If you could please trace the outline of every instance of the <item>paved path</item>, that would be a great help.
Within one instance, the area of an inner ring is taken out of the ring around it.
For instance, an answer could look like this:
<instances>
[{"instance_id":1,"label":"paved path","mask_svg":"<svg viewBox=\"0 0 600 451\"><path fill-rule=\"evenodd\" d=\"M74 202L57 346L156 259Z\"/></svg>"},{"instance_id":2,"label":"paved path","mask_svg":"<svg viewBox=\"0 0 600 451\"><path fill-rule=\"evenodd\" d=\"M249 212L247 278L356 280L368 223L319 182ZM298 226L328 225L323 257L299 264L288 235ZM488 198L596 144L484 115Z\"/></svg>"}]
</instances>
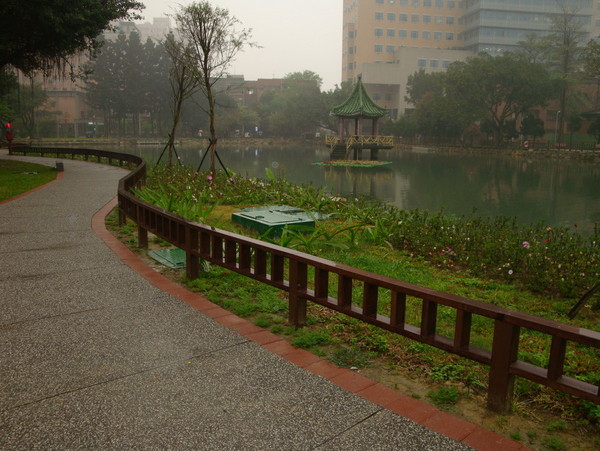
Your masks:
<instances>
[{"instance_id":1,"label":"paved path","mask_svg":"<svg viewBox=\"0 0 600 451\"><path fill-rule=\"evenodd\" d=\"M382 386L352 372L335 367L309 353L291 348L287 343L199 297L180 288L147 267L108 234L101 224L124 170L99 164L63 160L65 169L62 179L0 206L0 449L319 449L462 450L468 444L479 449L519 449L519 445ZM15 157L54 165L55 159ZM404 417L411 418L445 434L435 432Z\"/></svg>"}]
</instances>

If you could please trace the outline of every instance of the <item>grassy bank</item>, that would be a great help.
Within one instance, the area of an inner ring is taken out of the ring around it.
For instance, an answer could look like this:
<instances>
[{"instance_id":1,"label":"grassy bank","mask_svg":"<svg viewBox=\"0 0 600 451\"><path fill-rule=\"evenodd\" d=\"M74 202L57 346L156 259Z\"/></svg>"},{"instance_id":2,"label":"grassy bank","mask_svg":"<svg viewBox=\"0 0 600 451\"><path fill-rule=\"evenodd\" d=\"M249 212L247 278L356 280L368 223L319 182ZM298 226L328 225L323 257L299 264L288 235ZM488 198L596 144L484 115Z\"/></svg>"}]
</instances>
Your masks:
<instances>
[{"instance_id":1,"label":"grassy bank","mask_svg":"<svg viewBox=\"0 0 600 451\"><path fill-rule=\"evenodd\" d=\"M0 201L6 200L44 184L55 179L57 174L55 169L51 167L30 163L13 160L0 160Z\"/></svg>"}]
</instances>

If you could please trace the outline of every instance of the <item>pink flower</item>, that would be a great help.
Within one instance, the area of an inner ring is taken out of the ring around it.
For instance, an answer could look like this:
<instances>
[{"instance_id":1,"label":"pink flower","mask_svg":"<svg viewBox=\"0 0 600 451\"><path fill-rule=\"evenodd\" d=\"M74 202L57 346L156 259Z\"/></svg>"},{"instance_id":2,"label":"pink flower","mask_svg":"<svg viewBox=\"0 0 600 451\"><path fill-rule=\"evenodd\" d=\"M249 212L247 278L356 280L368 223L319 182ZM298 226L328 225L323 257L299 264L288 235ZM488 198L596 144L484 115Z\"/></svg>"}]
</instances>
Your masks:
<instances>
[{"instance_id":1,"label":"pink flower","mask_svg":"<svg viewBox=\"0 0 600 451\"><path fill-rule=\"evenodd\" d=\"M530 248L530 243L526 241L522 241L524 242L522 244L524 248Z\"/></svg>"},{"instance_id":2,"label":"pink flower","mask_svg":"<svg viewBox=\"0 0 600 451\"><path fill-rule=\"evenodd\" d=\"M547 226L546 231L548 231L548 232L552 230L552 228L550 227L548 227Z\"/></svg>"},{"instance_id":3,"label":"pink flower","mask_svg":"<svg viewBox=\"0 0 600 451\"><path fill-rule=\"evenodd\" d=\"M509 271L508 269L508 274L511 275L513 274L513 270L511 268Z\"/></svg>"}]
</instances>

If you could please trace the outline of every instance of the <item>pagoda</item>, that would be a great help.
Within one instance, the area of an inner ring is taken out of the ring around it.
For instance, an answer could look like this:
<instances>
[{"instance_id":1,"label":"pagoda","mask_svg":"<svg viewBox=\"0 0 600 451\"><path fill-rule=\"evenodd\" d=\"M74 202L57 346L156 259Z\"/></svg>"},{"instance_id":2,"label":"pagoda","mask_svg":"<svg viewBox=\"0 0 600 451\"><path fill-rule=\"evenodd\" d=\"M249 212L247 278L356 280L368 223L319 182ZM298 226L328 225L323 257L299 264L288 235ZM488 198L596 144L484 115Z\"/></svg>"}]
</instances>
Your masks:
<instances>
[{"instance_id":1,"label":"pagoda","mask_svg":"<svg viewBox=\"0 0 600 451\"><path fill-rule=\"evenodd\" d=\"M331 159L362 160L362 149L370 149L370 160L377 160L378 149L389 149L394 145L392 136L382 136L378 134L378 120L387 114L387 110L377 105L368 95L362 83L360 74L351 94L344 103L332 109L331 114L338 117L338 130L337 135L326 136L326 144L331 150ZM367 121L370 121L370 134L363 134L363 128L367 128Z\"/></svg>"}]
</instances>

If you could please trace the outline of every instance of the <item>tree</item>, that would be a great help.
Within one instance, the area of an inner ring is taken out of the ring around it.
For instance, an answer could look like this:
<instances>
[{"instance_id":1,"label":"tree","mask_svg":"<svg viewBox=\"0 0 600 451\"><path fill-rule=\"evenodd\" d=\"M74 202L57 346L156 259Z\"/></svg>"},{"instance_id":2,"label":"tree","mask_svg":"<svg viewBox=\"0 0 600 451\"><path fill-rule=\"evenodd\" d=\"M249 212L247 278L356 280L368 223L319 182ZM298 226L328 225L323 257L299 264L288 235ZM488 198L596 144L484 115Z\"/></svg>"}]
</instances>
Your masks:
<instances>
[{"instance_id":1,"label":"tree","mask_svg":"<svg viewBox=\"0 0 600 451\"><path fill-rule=\"evenodd\" d=\"M583 119L580 115L575 113L571 113L568 118L567 123L567 129L569 133L569 148L572 148L573 134L574 133L578 132L581 128L583 124Z\"/></svg>"},{"instance_id":2,"label":"tree","mask_svg":"<svg viewBox=\"0 0 600 451\"><path fill-rule=\"evenodd\" d=\"M547 71L541 64L532 63L521 57L510 53L495 57L483 53L464 62L456 62L450 65L446 74L446 95L453 100L456 112L461 114L470 113L472 117L478 116L489 124L498 146L507 132L507 121L517 121L534 106L543 106L552 94L553 84Z\"/></svg>"},{"instance_id":3,"label":"tree","mask_svg":"<svg viewBox=\"0 0 600 451\"><path fill-rule=\"evenodd\" d=\"M167 164L171 166L175 149L175 136L179 123L184 101L191 97L198 88L198 79L194 77L190 68L193 64L191 60L192 56L192 49L187 45L180 41L176 40L173 34L169 34L164 44L166 51L170 58L171 64L169 79L171 90L171 115L172 123L171 130L168 136L168 141L165 148L168 152Z\"/></svg>"},{"instance_id":4,"label":"tree","mask_svg":"<svg viewBox=\"0 0 600 451\"><path fill-rule=\"evenodd\" d=\"M146 87L144 103L144 110L150 113L151 123L150 133L154 136L158 135L162 137L164 128L170 121L171 116L170 112L171 90L169 79L172 64L166 49L166 40L160 43L156 44L149 37L144 45L144 71L146 75Z\"/></svg>"},{"instance_id":5,"label":"tree","mask_svg":"<svg viewBox=\"0 0 600 451\"><path fill-rule=\"evenodd\" d=\"M532 147L535 148L535 142L538 137L542 137L545 133L544 122L542 119L538 118L532 114L526 114L521 123L520 132L526 139L533 138L533 143Z\"/></svg>"},{"instance_id":6,"label":"tree","mask_svg":"<svg viewBox=\"0 0 600 451\"><path fill-rule=\"evenodd\" d=\"M595 106L598 106L600 97L600 43L591 39L583 50L583 60L585 75L590 79L596 81L596 95L594 101Z\"/></svg>"},{"instance_id":7,"label":"tree","mask_svg":"<svg viewBox=\"0 0 600 451\"><path fill-rule=\"evenodd\" d=\"M600 144L600 118L597 118L589 125L587 133L591 135L595 138L597 144Z\"/></svg>"},{"instance_id":8,"label":"tree","mask_svg":"<svg viewBox=\"0 0 600 451\"><path fill-rule=\"evenodd\" d=\"M406 101L416 106L419 102L423 100L425 96L432 95L437 97L441 97L444 95L445 87L445 72L440 72L426 73L423 68L408 77L406 86L407 96L405 97Z\"/></svg>"},{"instance_id":9,"label":"tree","mask_svg":"<svg viewBox=\"0 0 600 451\"><path fill-rule=\"evenodd\" d=\"M215 169L215 160L217 148L217 133L215 123L215 114L216 98L213 87L225 74L230 64L238 53L247 45L252 46L249 40L251 36L251 31L246 29L238 30L239 21L229 14L228 10L212 6L207 0L182 7L175 16L182 41L188 43L196 63L189 68L197 79L200 87L207 100L207 113L209 117L209 132L210 170L214 175Z\"/></svg>"},{"instance_id":10,"label":"tree","mask_svg":"<svg viewBox=\"0 0 600 451\"><path fill-rule=\"evenodd\" d=\"M12 71L0 69L0 122L8 122L15 116L15 112L11 103L10 94L14 91L18 91L18 85L16 77Z\"/></svg>"},{"instance_id":11,"label":"tree","mask_svg":"<svg viewBox=\"0 0 600 451\"><path fill-rule=\"evenodd\" d=\"M575 80L575 74L579 67L581 52L580 44L586 33L583 28L576 10L569 6L565 0L557 1L560 12L551 17L552 23L549 34L544 38L548 45L546 58L553 68L559 83L559 108L557 136L557 142L562 142L563 138L565 119L569 117L570 106L568 102Z\"/></svg>"},{"instance_id":12,"label":"tree","mask_svg":"<svg viewBox=\"0 0 600 451\"><path fill-rule=\"evenodd\" d=\"M35 70L49 70L57 64L64 65L68 57L79 52L96 50L98 46L96 39L100 33L109 27L112 21L126 19L135 19L141 17L137 13L145 7L142 3L134 0L26 0L4 0L2 6L3 23L0 29L0 70L9 65L28 73Z\"/></svg>"},{"instance_id":13,"label":"tree","mask_svg":"<svg viewBox=\"0 0 600 451\"><path fill-rule=\"evenodd\" d=\"M47 101L48 97L41 85L34 83L33 76L29 78L29 85L21 85L18 90L13 90L13 98L12 102L15 106L14 108L22 124L25 134L33 138L36 137L36 110L43 106Z\"/></svg>"},{"instance_id":14,"label":"tree","mask_svg":"<svg viewBox=\"0 0 600 451\"><path fill-rule=\"evenodd\" d=\"M592 39L588 43L583 50L582 54L586 75L591 78L596 80L600 79L600 43L599 43Z\"/></svg>"},{"instance_id":15,"label":"tree","mask_svg":"<svg viewBox=\"0 0 600 451\"><path fill-rule=\"evenodd\" d=\"M464 132L470 123L476 120L484 112L477 112L461 109L456 102L456 98L448 95L447 83L447 76L445 72L427 73L422 69L410 76L407 81L407 93L406 100L416 106L411 115L411 120L406 122L411 124L415 133L436 138L459 138L463 141Z\"/></svg>"},{"instance_id":16,"label":"tree","mask_svg":"<svg viewBox=\"0 0 600 451\"><path fill-rule=\"evenodd\" d=\"M287 74L283 80L283 88L274 94L269 104L268 127L270 133L278 133L290 137L297 138L306 133L313 134L316 127L328 124L328 112L324 103L324 99L321 95L320 88L322 81L320 76L313 72L309 70Z\"/></svg>"}]
</instances>

